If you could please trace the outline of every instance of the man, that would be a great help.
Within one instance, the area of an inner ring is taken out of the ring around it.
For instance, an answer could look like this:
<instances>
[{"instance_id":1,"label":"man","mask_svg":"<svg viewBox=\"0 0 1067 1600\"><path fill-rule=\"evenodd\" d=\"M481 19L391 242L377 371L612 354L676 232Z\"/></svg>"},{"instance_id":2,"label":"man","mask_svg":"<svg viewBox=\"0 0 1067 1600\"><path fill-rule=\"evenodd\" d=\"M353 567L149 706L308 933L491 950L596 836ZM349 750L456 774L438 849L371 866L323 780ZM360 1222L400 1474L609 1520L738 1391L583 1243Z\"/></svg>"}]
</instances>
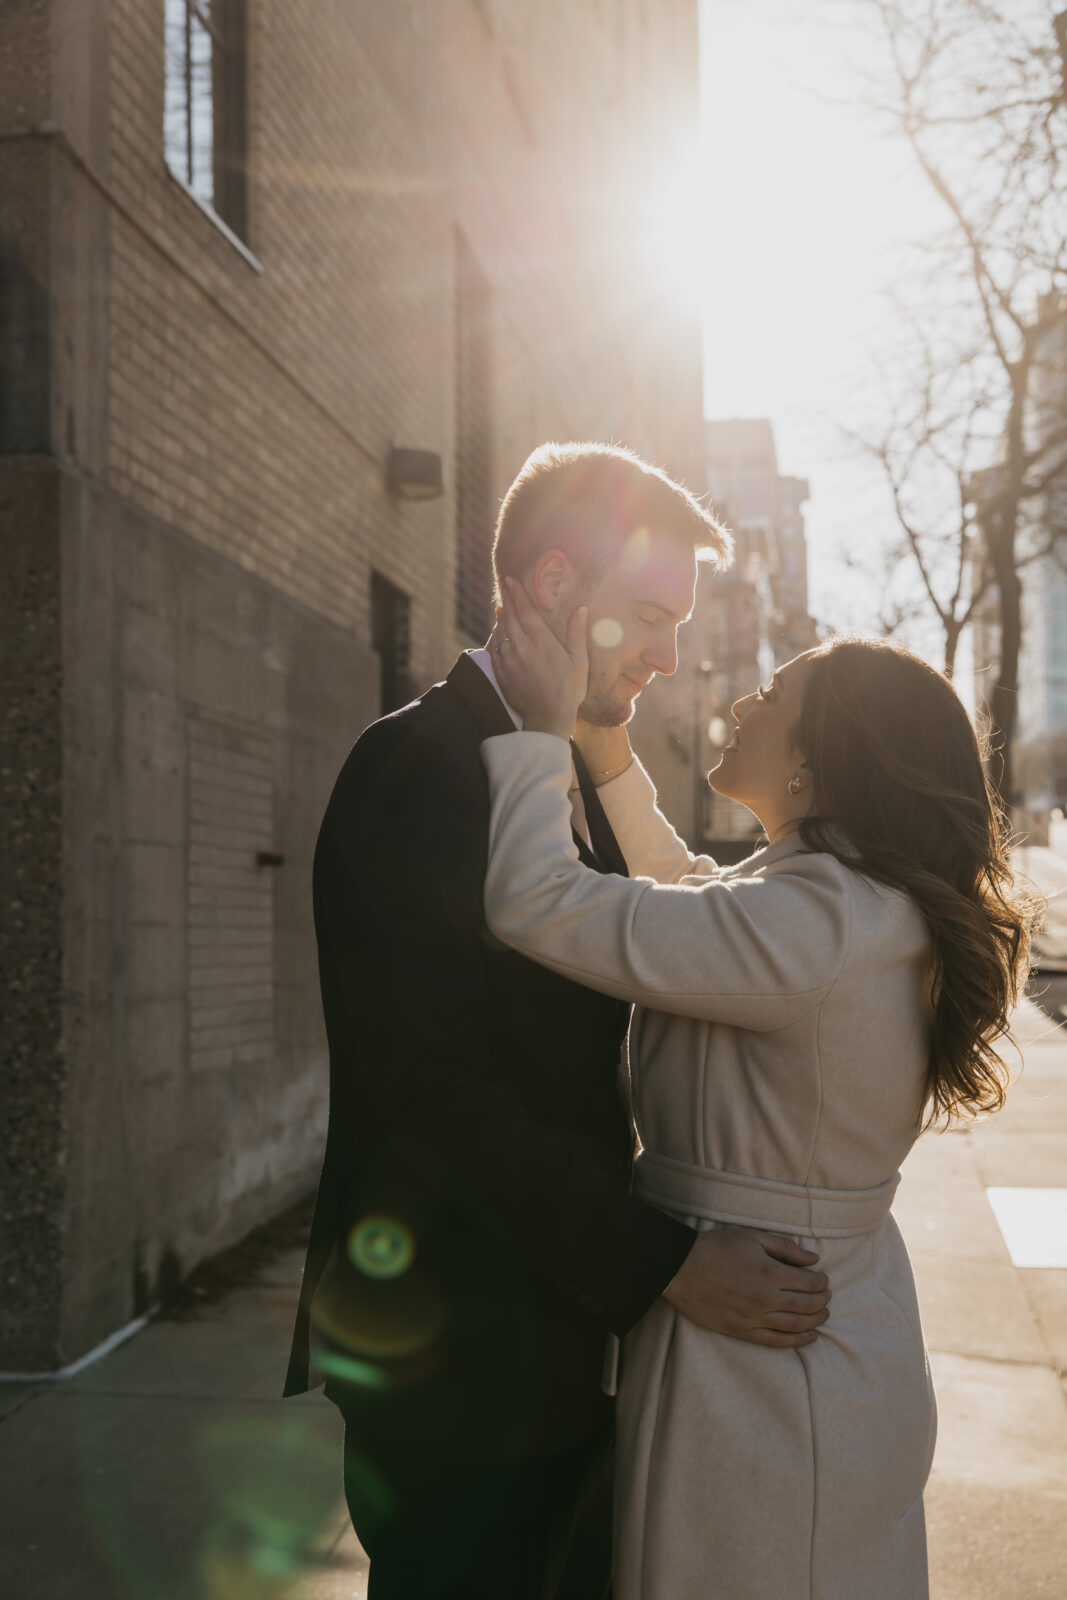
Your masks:
<instances>
[{"instance_id":1,"label":"man","mask_svg":"<svg viewBox=\"0 0 1067 1600\"><path fill-rule=\"evenodd\" d=\"M616 1078L628 1009L531 964L488 934L482 908L489 808L480 742L517 724L497 688L487 650L462 655L444 683L364 732L342 770L322 824L314 867L315 918L331 1068L331 1117L286 1392L299 1392L321 1378L346 1418L345 1483L354 1525L371 1559L370 1600L599 1600L609 1585L608 1465L613 1411L600 1382L607 1333L624 1334L662 1292L686 1315L716 1331L788 1346L809 1339L826 1306L825 1278L798 1269L816 1258L789 1243L741 1229L698 1234L629 1193L633 1137ZM681 487L620 448L546 445L529 458L501 506L493 551L497 578L520 577L560 636L577 605L589 606L590 678L583 719L624 723L650 677L677 669L676 632L693 607L699 550L725 561L730 543L712 517ZM602 871L627 870L579 757L575 839L583 860Z\"/></svg>"}]
</instances>

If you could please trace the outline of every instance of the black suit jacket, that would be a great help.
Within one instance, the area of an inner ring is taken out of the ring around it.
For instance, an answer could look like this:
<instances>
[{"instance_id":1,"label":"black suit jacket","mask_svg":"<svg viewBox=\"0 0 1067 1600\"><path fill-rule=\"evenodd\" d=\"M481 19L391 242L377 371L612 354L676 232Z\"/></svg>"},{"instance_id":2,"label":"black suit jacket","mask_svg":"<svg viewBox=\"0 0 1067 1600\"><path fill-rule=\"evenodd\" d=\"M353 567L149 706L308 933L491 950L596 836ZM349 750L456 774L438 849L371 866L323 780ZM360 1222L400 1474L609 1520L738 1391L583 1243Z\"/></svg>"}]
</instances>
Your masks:
<instances>
[{"instance_id":1,"label":"black suit jacket","mask_svg":"<svg viewBox=\"0 0 1067 1600\"><path fill-rule=\"evenodd\" d=\"M483 900L490 799L479 747L487 735L513 731L506 709L475 662L462 655L445 683L365 731L342 769L322 823L314 862L314 909L331 1075L328 1135L285 1393L309 1388L309 1327L330 1395L365 1428L419 1447L521 1455L568 1447L604 1425L611 1410L599 1387L606 1330L625 1333L668 1283L692 1244L693 1233L629 1193L633 1134L617 1090L617 1064L628 1011L612 1000L540 968L498 942L485 926ZM595 797L590 829L608 829ZM609 830L603 853L620 855Z\"/></svg>"}]
</instances>

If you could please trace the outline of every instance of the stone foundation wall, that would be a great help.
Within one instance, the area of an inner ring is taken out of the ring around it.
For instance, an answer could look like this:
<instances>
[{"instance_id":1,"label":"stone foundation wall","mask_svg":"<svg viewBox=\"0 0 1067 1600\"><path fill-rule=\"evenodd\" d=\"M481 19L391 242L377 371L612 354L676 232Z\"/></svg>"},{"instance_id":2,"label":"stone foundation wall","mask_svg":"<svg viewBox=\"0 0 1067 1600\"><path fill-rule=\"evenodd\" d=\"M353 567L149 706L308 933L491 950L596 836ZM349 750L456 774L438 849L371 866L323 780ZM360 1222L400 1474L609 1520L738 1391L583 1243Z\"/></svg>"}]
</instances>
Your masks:
<instances>
[{"instance_id":1,"label":"stone foundation wall","mask_svg":"<svg viewBox=\"0 0 1067 1600\"><path fill-rule=\"evenodd\" d=\"M58 478L54 472L6 471L0 478L0 804L0 1102L4 1157L0 1164L0 1368L18 1370L54 1364L62 1295L61 1272L66 1190L65 1098L69 1067L62 1022L63 809L60 745L61 635L59 592Z\"/></svg>"}]
</instances>

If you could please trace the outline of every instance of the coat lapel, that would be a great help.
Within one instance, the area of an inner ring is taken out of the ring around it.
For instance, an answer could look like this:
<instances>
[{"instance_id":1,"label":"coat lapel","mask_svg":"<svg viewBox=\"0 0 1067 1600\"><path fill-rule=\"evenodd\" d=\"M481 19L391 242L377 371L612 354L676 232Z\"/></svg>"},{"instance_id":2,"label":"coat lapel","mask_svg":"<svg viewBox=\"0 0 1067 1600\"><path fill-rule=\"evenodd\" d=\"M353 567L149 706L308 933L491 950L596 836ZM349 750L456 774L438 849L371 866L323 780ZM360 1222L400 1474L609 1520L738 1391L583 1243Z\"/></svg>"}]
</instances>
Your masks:
<instances>
[{"instance_id":1,"label":"coat lapel","mask_svg":"<svg viewBox=\"0 0 1067 1600\"><path fill-rule=\"evenodd\" d=\"M516 731L513 722L499 695L484 673L467 653L462 653L446 678L447 685L461 698L473 717L483 738Z\"/></svg>"},{"instance_id":2,"label":"coat lapel","mask_svg":"<svg viewBox=\"0 0 1067 1600\"><path fill-rule=\"evenodd\" d=\"M446 678L447 685L461 698L474 719L482 738L514 732L514 724L499 695L485 674L467 653L462 653ZM583 864L600 872L614 872L628 877L626 864L599 800L585 765L572 741L572 748L593 849L572 827L572 835Z\"/></svg>"}]
</instances>

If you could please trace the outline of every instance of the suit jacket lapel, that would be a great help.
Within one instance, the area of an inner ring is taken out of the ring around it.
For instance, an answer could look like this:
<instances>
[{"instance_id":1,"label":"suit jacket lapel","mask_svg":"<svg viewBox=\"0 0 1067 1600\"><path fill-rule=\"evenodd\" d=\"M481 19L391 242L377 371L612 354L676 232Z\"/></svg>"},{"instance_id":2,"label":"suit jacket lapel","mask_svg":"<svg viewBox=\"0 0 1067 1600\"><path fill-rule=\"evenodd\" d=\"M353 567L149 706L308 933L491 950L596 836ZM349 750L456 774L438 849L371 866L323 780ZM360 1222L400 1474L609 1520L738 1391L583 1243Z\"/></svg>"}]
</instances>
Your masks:
<instances>
[{"instance_id":1,"label":"suit jacket lapel","mask_svg":"<svg viewBox=\"0 0 1067 1600\"><path fill-rule=\"evenodd\" d=\"M483 738L515 731L514 724L502 700L485 674L467 653L462 653L447 676L446 682L462 699L476 722Z\"/></svg>"},{"instance_id":2,"label":"suit jacket lapel","mask_svg":"<svg viewBox=\"0 0 1067 1600\"><path fill-rule=\"evenodd\" d=\"M502 700L485 674L467 653L462 653L446 678L447 685L465 702L483 738L514 732L514 724ZM593 848L572 827L572 835L583 864L601 872L612 870L628 876L626 866L587 772L585 778L593 798L591 802L582 790ZM609 841L609 855L604 855L598 845L598 838ZM578 772L580 788L583 782L582 774L585 770L584 762ZM611 858L611 850L621 865L616 866ZM576 764L580 758L575 750Z\"/></svg>"}]
</instances>

